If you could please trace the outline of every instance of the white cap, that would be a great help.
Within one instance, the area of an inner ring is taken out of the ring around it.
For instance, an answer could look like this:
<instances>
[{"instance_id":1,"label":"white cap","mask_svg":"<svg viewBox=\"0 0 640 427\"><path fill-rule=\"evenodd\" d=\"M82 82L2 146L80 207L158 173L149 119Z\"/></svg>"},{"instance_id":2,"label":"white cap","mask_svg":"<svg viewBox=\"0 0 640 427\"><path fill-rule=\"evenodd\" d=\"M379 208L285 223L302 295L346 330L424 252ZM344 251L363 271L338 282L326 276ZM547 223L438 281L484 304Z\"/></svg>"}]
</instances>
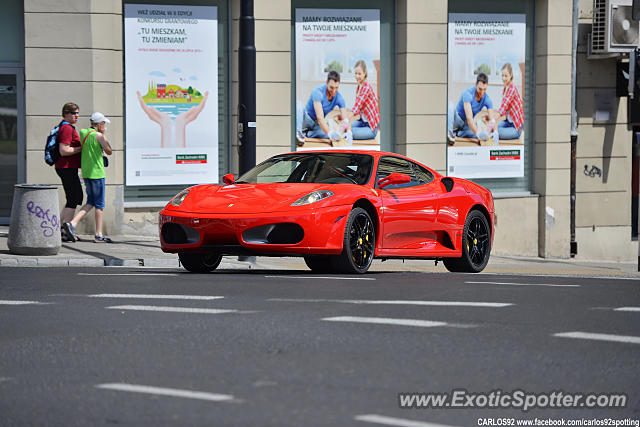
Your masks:
<instances>
[{"instance_id":1,"label":"white cap","mask_svg":"<svg viewBox=\"0 0 640 427\"><path fill-rule=\"evenodd\" d=\"M94 123L102 123L100 122L110 123L110 121L109 119L105 117L105 115L99 112L95 112L91 115L90 120Z\"/></svg>"}]
</instances>

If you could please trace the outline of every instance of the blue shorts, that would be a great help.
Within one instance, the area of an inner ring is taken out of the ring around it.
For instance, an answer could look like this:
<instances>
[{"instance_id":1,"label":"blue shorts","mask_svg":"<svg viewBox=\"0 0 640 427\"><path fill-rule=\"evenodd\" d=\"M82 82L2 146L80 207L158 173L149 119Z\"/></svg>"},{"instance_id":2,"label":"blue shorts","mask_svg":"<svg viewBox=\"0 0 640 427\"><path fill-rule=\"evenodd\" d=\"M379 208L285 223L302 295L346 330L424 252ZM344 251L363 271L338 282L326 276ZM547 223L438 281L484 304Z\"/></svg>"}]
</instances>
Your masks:
<instances>
[{"instance_id":1,"label":"blue shorts","mask_svg":"<svg viewBox=\"0 0 640 427\"><path fill-rule=\"evenodd\" d=\"M87 196L87 204L94 206L97 209L103 210L105 206L105 178L98 179L94 179L84 178Z\"/></svg>"}]
</instances>

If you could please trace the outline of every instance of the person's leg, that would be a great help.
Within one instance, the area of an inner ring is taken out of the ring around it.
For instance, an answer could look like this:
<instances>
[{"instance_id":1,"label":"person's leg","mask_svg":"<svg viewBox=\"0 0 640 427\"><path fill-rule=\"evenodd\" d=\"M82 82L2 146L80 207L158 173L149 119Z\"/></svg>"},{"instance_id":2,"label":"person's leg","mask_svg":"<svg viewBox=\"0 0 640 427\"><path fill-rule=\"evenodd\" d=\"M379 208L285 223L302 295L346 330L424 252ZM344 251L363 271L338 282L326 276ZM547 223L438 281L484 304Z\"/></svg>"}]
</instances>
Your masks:
<instances>
[{"instance_id":1,"label":"person's leg","mask_svg":"<svg viewBox=\"0 0 640 427\"><path fill-rule=\"evenodd\" d=\"M454 126L454 118L455 110L454 106L452 102L448 102L447 108L447 131L449 132L453 132Z\"/></svg>"},{"instance_id":2,"label":"person's leg","mask_svg":"<svg viewBox=\"0 0 640 427\"><path fill-rule=\"evenodd\" d=\"M311 117L306 109L303 109L302 114L302 125L301 127L303 132L305 132L317 125L316 121L312 118Z\"/></svg>"},{"instance_id":3,"label":"person's leg","mask_svg":"<svg viewBox=\"0 0 640 427\"><path fill-rule=\"evenodd\" d=\"M56 168L56 172L60 178L62 183L66 201L65 207L62 209L60 217L60 223L63 224L71 220L74 216L76 207L82 204L82 200L83 196L82 189L78 176L78 170L70 168Z\"/></svg>"},{"instance_id":4,"label":"person's leg","mask_svg":"<svg viewBox=\"0 0 640 427\"><path fill-rule=\"evenodd\" d=\"M103 214L103 209L100 209L96 208L95 211L95 225L96 229L95 232L95 236L103 236L102 228Z\"/></svg>"},{"instance_id":5,"label":"person's leg","mask_svg":"<svg viewBox=\"0 0 640 427\"><path fill-rule=\"evenodd\" d=\"M314 121L313 126L308 129L307 133L307 137L314 138L318 138L327 139L329 138L320 127L318 123Z\"/></svg>"},{"instance_id":6,"label":"person's leg","mask_svg":"<svg viewBox=\"0 0 640 427\"><path fill-rule=\"evenodd\" d=\"M521 134L521 130L519 131L513 126L514 125L506 120L498 123L498 131L500 140L509 140L518 139Z\"/></svg>"},{"instance_id":7,"label":"person's leg","mask_svg":"<svg viewBox=\"0 0 640 427\"><path fill-rule=\"evenodd\" d=\"M468 128L466 121L462 120L454 106L450 101L448 104L447 123L447 138L450 143L455 143L455 136L464 137L466 136L461 135L460 131Z\"/></svg>"},{"instance_id":8,"label":"person's leg","mask_svg":"<svg viewBox=\"0 0 640 427\"><path fill-rule=\"evenodd\" d=\"M75 213L75 208L72 208L64 207L61 212L61 223L69 222L73 217Z\"/></svg>"},{"instance_id":9,"label":"person's leg","mask_svg":"<svg viewBox=\"0 0 640 427\"><path fill-rule=\"evenodd\" d=\"M464 122L464 124L459 129L457 133L457 136L463 138L477 138L477 135L473 133L466 122Z\"/></svg>"},{"instance_id":10,"label":"person's leg","mask_svg":"<svg viewBox=\"0 0 640 427\"><path fill-rule=\"evenodd\" d=\"M95 236L101 237L103 234L102 227L103 229L103 212L105 205L105 179L103 178L101 179L92 179L92 187L94 192L95 210Z\"/></svg>"},{"instance_id":11,"label":"person's leg","mask_svg":"<svg viewBox=\"0 0 640 427\"><path fill-rule=\"evenodd\" d=\"M73 217L73 219L69 221L68 222L73 225L74 228L78 226L78 224L86 215L93 207L93 205L88 202L88 203L84 205L77 211Z\"/></svg>"},{"instance_id":12,"label":"person's leg","mask_svg":"<svg viewBox=\"0 0 640 427\"><path fill-rule=\"evenodd\" d=\"M76 232L76 228L78 224L86 215L93 207L92 197L93 198L91 186L87 184L87 179L85 179L85 185L87 193L87 203L81 207L79 211L73 215L71 220L62 222L63 229L75 239L73 240L79 240ZM79 184L79 178L78 181ZM81 191L81 185L80 188ZM81 198L80 201L81 204Z\"/></svg>"},{"instance_id":13,"label":"person's leg","mask_svg":"<svg viewBox=\"0 0 640 427\"><path fill-rule=\"evenodd\" d=\"M459 113L455 109L454 111L454 121L453 126L454 130L457 130L462 129L466 127L468 130L468 123L460 117Z\"/></svg>"},{"instance_id":14,"label":"person's leg","mask_svg":"<svg viewBox=\"0 0 640 427\"><path fill-rule=\"evenodd\" d=\"M362 120L358 120L351 123L352 129L351 127L353 139L358 140L375 139L375 134L368 124Z\"/></svg>"},{"instance_id":15,"label":"person's leg","mask_svg":"<svg viewBox=\"0 0 640 427\"><path fill-rule=\"evenodd\" d=\"M304 108L304 104L300 101L296 101L296 131L302 131L303 121Z\"/></svg>"},{"instance_id":16,"label":"person's leg","mask_svg":"<svg viewBox=\"0 0 640 427\"><path fill-rule=\"evenodd\" d=\"M302 107L302 104L296 106L302 108L298 111L296 117L296 138L298 146L303 146L305 142L305 138L308 136L308 132L309 128L313 127L314 122L311 118L305 108Z\"/></svg>"},{"instance_id":17,"label":"person's leg","mask_svg":"<svg viewBox=\"0 0 640 427\"><path fill-rule=\"evenodd\" d=\"M78 224L90 210L96 206L96 191L95 186L92 182L96 180L86 178L84 179L87 196L87 202L74 217L70 224L75 228Z\"/></svg>"}]
</instances>

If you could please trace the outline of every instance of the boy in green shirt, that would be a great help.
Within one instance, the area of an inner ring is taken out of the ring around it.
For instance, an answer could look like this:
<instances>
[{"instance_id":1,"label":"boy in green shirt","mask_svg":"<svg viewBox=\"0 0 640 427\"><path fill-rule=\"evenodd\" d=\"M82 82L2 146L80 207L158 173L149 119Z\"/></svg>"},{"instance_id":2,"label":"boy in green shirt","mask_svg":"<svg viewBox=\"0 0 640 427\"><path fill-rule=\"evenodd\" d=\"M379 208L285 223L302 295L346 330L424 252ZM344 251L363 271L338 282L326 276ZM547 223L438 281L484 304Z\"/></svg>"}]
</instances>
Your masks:
<instances>
[{"instance_id":1,"label":"boy in green shirt","mask_svg":"<svg viewBox=\"0 0 640 427\"><path fill-rule=\"evenodd\" d=\"M90 116L91 128L80 130L80 137L82 144L82 157L81 166L87 194L87 202L70 221L63 224L63 229L77 241L76 227L78 223L91 209L95 207L95 242L113 242L102 234L102 220L105 203L105 174L103 156L103 152L108 155L112 155L112 149L106 137L106 124L111 122L101 112L95 112Z\"/></svg>"}]
</instances>

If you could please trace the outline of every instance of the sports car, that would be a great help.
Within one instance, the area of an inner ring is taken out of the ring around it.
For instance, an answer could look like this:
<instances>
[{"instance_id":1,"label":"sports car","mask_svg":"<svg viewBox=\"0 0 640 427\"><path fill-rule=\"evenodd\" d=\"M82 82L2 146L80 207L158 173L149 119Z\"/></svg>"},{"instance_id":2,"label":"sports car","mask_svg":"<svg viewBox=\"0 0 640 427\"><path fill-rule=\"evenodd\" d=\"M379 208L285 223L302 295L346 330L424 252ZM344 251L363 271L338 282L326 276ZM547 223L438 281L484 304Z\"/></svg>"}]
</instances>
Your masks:
<instances>
[{"instance_id":1,"label":"sports car","mask_svg":"<svg viewBox=\"0 0 640 427\"><path fill-rule=\"evenodd\" d=\"M210 272L217 268L223 255L302 256L310 269L315 272L366 273L374 258L415 258L441 260L450 272L481 272L488 263L494 235L494 206L491 192L477 184L460 178L446 177L418 162L401 155L378 151L346 150L305 151L276 155L257 165L236 180L232 174L224 175L222 184L198 185L185 189L172 198L159 215L160 246L164 252L177 253L182 265L190 272Z\"/></svg>"}]
</instances>

